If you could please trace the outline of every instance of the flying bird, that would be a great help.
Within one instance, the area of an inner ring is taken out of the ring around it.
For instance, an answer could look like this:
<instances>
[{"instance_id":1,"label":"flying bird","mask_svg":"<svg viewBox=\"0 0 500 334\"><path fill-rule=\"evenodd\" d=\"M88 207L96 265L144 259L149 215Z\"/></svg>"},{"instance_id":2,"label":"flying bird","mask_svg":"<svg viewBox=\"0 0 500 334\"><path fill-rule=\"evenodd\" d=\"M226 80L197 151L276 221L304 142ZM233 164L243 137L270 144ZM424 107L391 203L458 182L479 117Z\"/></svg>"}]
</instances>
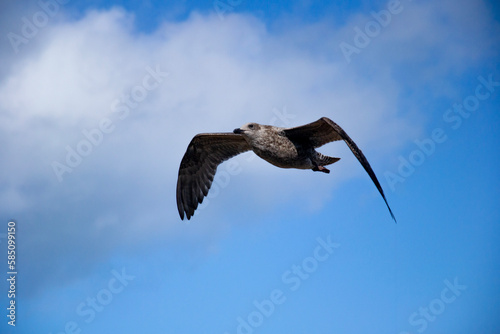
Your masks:
<instances>
[{"instance_id":1,"label":"flying bird","mask_svg":"<svg viewBox=\"0 0 500 334\"><path fill-rule=\"evenodd\" d=\"M193 216L196 209L207 195L219 164L228 159L241 153L251 150L259 157L278 167L285 168L308 169L329 174L330 170L325 167L336 162L341 158L325 156L314 149L330 142L343 139L368 174L380 193L393 219L396 220L387 201L382 188L375 174L363 153L354 142L339 125L325 116L316 121L302 126L287 128L278 127L253 123L248 123L230 133L207 133L197 134L191 141L182 159L179 170L176 194L178 211L182 220L185 214L188 220Z\"/></svg>"}]
</instances>

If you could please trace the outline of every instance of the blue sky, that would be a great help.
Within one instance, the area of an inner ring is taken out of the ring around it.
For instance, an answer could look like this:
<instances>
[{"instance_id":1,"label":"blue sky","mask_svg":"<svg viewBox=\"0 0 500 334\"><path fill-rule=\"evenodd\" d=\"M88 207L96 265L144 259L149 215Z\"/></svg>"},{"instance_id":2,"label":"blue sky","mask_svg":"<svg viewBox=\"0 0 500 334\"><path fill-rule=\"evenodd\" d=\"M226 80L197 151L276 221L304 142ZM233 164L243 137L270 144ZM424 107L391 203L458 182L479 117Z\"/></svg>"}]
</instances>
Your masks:
<instances>
[{"instance_id":1,"label":"blue sky","mask_svg":"<svg viewBox=\"0 0 500 334\"><path fill-rule=\"evenodd\" d=\"M298 333L498 333L500 187L499 128L500 122L499 14L496 2L444 0L438 3L424 0L332 2L174 1L95 1L59 3L54 0L1 5L0 90L0 250L3 276L7 277L7 224L13 218L17 225L16 327L7 325L8 281L0 282L1 333ZM327 174L275 168L247 152L221 165L209 195L190 221L180 221L174 199L178 166L189 142L196 133L229 131L250 121L287 127L309 123L325 115L340 124L362 149L379 178L398 223L394 224L381 197L360 165L344 143L330 143L318 151L343 158Z\"/></svg>"}]
</instances>

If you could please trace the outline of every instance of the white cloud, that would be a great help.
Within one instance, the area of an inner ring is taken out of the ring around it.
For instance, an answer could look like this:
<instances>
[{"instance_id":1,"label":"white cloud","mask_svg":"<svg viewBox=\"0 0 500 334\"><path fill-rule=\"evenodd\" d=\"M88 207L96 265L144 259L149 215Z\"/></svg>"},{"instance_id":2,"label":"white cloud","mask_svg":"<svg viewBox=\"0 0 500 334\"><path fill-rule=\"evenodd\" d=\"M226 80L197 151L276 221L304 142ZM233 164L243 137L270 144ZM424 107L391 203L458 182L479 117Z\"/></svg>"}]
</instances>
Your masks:
<instances>
[{"instance_id":1,"label":"white cloud","mask_svg":"<svg viewBox=\"0 0 500 334\"><path fill-rule=\"evenodd\" d=\"M447 1L447 6L415 2L404 13L404 23L395 21L348 65L339 50L338 44L352 37L352 27L369 19L369 15L357 16L345 28L336 30L327 24L311 25L281 33L269 31L261 21L249 15L227 15L223 22L215 15L192 14L185 22L166 22L150 35L135 33L133 16L117 8L104 12L91 11L79 21L54 23L38 41L40 47L13 64L12 69L0 82L1 158L4 163L0 183L1 210L15 215L41 217L26 224L45 226L37 229L39 243L29 247L40 247L41 243L58 243L68 248L74 258L86 257L82 250L70 247L77 239L90 238L95 249L90 258L94 260L107 256L109 247L158 235L167 240L176 237L209 241L228 228L230 218L235 213L210 210L211 205L197 215L206 215L195 224L183 225L178 218L175 203L175 185L179 162L190 139L198 132L230 131L248 121L293 126L313 121L322 116L329 116L343 126L359 144L375 166L384 166L382 161L396 155L395 151L421 131L420 121L399 115L401 86L416 84L398 80L391 71L391 64L405 65L428 52L438 56L435 66L450 71L463 62L474 62L481 56L460 46L464 39L450 40L445 38L463 23L465 14ZM306 209L318 210L340 180L364 173L347 149L338 143L320 150L326 154L342 156L343 161L335 166L335 176L318 180L317 173L283 171L258 161L240 157L242 170L221 193L236 194L230 189L233 183L245 188L247 209L255 203L283 201L297 197L310 201ZM52 168L53 160L65 164L68 144L74 150L86 138L82 131L98 129L103 119L109 119L113 127L81 162L59 182ZM156 68L169 73L142 101L132 100L127 114L112 111L125 106L126 96L140 91L146 77ZM449 26L423 14L438 9L454 18ZM281 124L273 110L283 108L294 117L291 124ZM468 43L488 43L479 28L472 31ZM228 208L223 201L237 202L223 194L211 200L221 210ZM57 248L37 249L53 257L53 266L64 260L58 256ZM308 197L307 192L328 192L318 201ZM292 189L300 185L304 191L295 195ZM476 17L480 22L485 13L478 11ZM408 70L416 74L422 67ZM90 268L93 261L85 261Z\"/></svg>"}]
</instances>

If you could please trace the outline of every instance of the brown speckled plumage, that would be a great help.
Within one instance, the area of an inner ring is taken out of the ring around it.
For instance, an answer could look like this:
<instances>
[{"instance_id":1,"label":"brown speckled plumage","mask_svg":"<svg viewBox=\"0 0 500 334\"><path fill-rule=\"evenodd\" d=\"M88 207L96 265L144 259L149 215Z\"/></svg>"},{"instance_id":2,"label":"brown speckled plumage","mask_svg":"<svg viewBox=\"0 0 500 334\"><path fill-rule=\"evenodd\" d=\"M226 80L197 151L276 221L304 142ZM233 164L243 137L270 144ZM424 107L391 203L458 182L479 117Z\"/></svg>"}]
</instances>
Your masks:
<instances>
[{"instance_id":1,"label":"brown speckled plumage","mask_svg":"<svg viewBox=\"0 0 500 334\"><path fill-rule=\"evenodd\" d=\"M177 204L180 217L184 220L184 213L189 220L199 204L208 193L218 165L224 161L238 154L252 149L259 157L278 167L285 168L310 169L330 173L324 166L337 162L341 158L329 157L317 152L316 148L333 141L344 140L370 177L376 186L383 198L393 219L396 220L386 200L383 190L366 158L362 152L341 127L328 118L324 117L317 121L302 126L291 128L283 128L253 123L248 123L230 133L199 134L194 137L189 145L180 165L177 187Z\"/></svg>"}]
</instances>

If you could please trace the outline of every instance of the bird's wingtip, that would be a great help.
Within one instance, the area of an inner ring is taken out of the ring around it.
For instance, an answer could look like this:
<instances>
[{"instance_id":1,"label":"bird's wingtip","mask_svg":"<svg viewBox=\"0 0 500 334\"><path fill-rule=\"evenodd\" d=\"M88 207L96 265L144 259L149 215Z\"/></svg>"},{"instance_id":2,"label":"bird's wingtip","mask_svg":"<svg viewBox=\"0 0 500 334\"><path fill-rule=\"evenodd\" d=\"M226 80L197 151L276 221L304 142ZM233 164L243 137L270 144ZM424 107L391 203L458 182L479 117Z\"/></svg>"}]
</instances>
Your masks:
<instances>
[{"instance_id":1,"label":"bird's wingtip","mask_svg":"<svg viewBox=\"0 0 500 334\"><path fill-rule=\"evenodd\" d=\"M388 206L390 214L395 223L397 224L397 218L396 220L395 216L389 206Z\"/></svg>"}]
</instances>

